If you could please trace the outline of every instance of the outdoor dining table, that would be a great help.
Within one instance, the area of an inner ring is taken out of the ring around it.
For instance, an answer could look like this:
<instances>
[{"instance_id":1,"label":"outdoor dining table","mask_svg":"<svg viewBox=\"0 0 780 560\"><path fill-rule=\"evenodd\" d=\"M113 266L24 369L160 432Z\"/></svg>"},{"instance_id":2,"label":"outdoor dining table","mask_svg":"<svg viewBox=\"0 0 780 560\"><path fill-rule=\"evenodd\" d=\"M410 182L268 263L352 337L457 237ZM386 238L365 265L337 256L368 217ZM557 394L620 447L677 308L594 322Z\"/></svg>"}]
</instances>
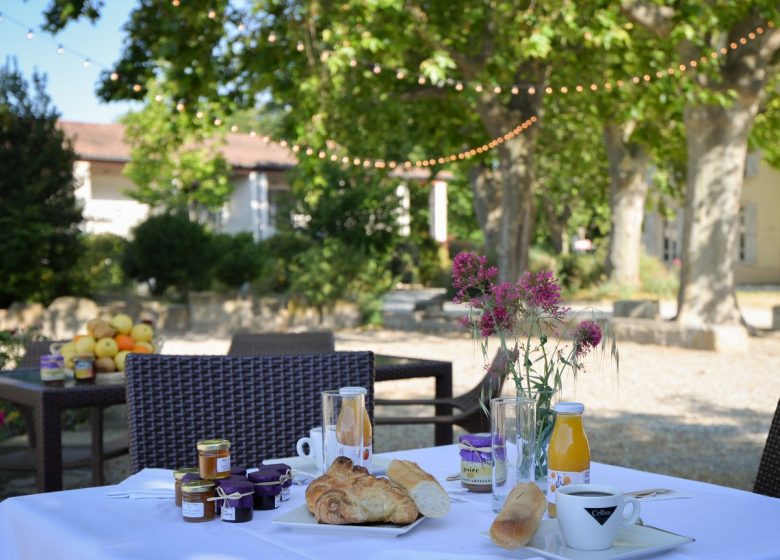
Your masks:
<instances>
[{"instance_id":1,"label":"outdoor dining table","mask_svg":"<svg viewBox=\"0 0 780 560\"><path fill-rule=\"evenodd\" d=\"M72 380L65 381L62 386L45 385L41 382L38 368L0 372L0 398L32 409L36 442L34 463L38 491L45 492L61 490L63 473L61 416L63 411L70 408L90 407L92 484L99 485L103 483L103 459L108 455L103 446L103 411L105 407L126 402L124 379L99 377L95 383L79 384ZM381 355L375 355L375 382L432 377L435 381L435 397L441 399L452 398L452 362ZM452 442L453 430L451 425L436 425L434 442L438 445ZM436 405L436 415L451 415L451 405Z\"/></svg>"},{"instance_id":2,"label":"outdoor dining table","mask_svg":"<svg viewBox=\"0 0 780 560\"><path fill-rule=\"evenodd\" d=\"M394 538L363 536L352 527L317 525L318 533L278 525L272 521L303 506L306 485L292 485L290 500L272 511L255 511L253 521L239 524L227 523L217 519L203 523L185 523L172 499L111 499L106 494L117 487L98 487L10 498L0 503L0 541L3 558L37 559L41 558L170 559L224 560L267 558L388 559L393 558L447 560L473 558L539 558L531 549L503 550L494 545L486 534L495 515L491 508L491 494L465 492L458 483L444 480L459 468L458 447L452 445L388 453L383 456L413 460L440 480L454 500L448 515L437 519L425 519L408 532ZM716 485L596 463L592 464L592 482L607 483L628 491L662 487L684 493L688 498L641 502L643 524L690 537L696 541L656 556L662 560L721 559L777 559L780 555L780 500ZM171 471L159 471L160 485L174 485Z\"/></svg>"}]
</instances>

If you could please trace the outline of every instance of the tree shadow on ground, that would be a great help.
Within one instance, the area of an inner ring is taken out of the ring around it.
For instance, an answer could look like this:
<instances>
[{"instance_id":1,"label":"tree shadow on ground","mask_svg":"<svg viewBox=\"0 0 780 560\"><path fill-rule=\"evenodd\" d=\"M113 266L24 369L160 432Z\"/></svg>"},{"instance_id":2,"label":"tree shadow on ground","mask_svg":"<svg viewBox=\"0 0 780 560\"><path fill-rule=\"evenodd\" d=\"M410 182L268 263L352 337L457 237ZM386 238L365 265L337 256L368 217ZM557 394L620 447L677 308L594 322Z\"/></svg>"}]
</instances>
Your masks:
<instances>
[{"instance_id":1,"label":"tree shadow on ground","mask_svg":"<svg viewBox=\"0 0 780 560\"><path fill-rule=\"evenodd\" d=\"M600 462L707 482L752 491L756 474L771 421L772 415L748 409L723 407L694 399L688 408L690 415L657 415L646 413L623 413L610 417L590 415L586 419L586 428L589 438L593 460Z\"/></svg>"}]
</instances>

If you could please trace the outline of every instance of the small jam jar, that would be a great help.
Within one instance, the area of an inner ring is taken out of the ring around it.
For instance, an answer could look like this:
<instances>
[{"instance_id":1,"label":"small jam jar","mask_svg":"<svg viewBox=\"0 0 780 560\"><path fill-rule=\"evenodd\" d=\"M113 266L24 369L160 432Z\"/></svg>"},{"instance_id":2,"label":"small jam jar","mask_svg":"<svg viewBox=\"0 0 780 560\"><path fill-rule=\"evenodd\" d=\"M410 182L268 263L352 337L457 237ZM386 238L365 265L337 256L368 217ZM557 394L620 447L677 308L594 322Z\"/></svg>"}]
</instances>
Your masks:
<instances>
[{"instance_id":1,"label":"small jam jar","mask_svg":"<svg viewBox=\"0 0 780 560\"><path fill-rule=\"evenodd\" d=\"M40 373L41 381L47 385L62 385L65 378L64 363L64 357L57 355L44 355L40 357Z\"/></svg>"},{"instance_id":2,"label":"small jam jar","mask_svg":"<svg viewBox=\"0 0 780 560\"><path fill-rule=\"evenodd\" d=\"M182 507L182 484L185 478L185 475L189 474L191 475L197 473L199 469L192 467L194 468L185 468L179 469L174 471L175 487L175 502L177 506ZM197 475L195 479L200 478Z\"/></svg>"},{"instance_id":3,"label":"small jam jar","mask_svg":"<svg viewBox=\"0 0 780 560\"><path fill-rule=\"evenodd\" d=\"M244 478L232 477L230 478L221 480L216 483L219 489L217 492L217 501L220 511L220 518L224 521L233 523L250 522L253 518L254 483Z\"/></svg>"},{"instance_id":4,"label":"small jam jar","mask_svg":"<svg viewBox=\"0 0 780 560\"><path fill-rule=\"evenodd\" d=\"M474 492L492 492L492 467L493 463L491 437L490 433L480 433L478 434L463 434L459 438L461 465L461 485L469 491Z\"/></svg>"},{"instance_id":5,"label":"small jam jar","mask_svg":"<svg viewBox=\"0 0 780 560\"><path fill-rule=\"evenodd\" d=\"M197 441L197 447L199 458L198 462L199 472L202 479L210 480L226 478L231 475L230 450L230 441L226 439L210 439Z\"/></svg>"},{"instance_id":6,"label":"small jam jar","mask_svg":"<svg viewBox=\"0 0 780 560\"><path fill-rule=\"evenodd\" d=\"M255 510L272 510L279 507L281 499L282 486L283 482L279 473L276 469L268 469L266 465L262 465L263 469L247 475L248 480L254 483L254 493L253 506Z\"/></svg>"},{"instance_id":7,"label":"small jam jar","mask_svg":"<svg viewBox=\"0 0 780 560\"><path fill-rule=\"evenodd\" d=\"M95 354L86 354L75 357L74 362L74 377L77 382L95 382L95 371L94 366Z\"/></svg>"},{"instance_id":8,"label":"small jam jar","mask_svg":"<svg viewBox=\"0 0 780 560\"><path fill-rule=\"evenodd\" d=\"M269 472L274 471L278 473L282 484L282 488L280 498L282 502L288 501L290 497L290 488L292 485L292 470L289 465L281 463L267 464L261 464L258 469L258 472Z\"/></svg>"},{"instance_id":9,"label":"small jam jar","mask_svg":"<svg viewBox=\"0 0 780 560\"><path fill-rule=\"evenodd\" d=\"M247 470L246 468L237 467L233 467L230 469L231 475L232 476L240 476L246 478Z\"/></svg>"},{"instance_id":10,"label":"small jam jar","mask_svg":"<svg viewBox=\"0 0 780 560\"><path fill-rule=\"evenodd\" d=\"M216 496L214 481L204 480L197 480L182 483L182 514L184 521L191 522L202 522L214 519L215 515L215 501L208 499Z\"/></svg>"}]
</instances>

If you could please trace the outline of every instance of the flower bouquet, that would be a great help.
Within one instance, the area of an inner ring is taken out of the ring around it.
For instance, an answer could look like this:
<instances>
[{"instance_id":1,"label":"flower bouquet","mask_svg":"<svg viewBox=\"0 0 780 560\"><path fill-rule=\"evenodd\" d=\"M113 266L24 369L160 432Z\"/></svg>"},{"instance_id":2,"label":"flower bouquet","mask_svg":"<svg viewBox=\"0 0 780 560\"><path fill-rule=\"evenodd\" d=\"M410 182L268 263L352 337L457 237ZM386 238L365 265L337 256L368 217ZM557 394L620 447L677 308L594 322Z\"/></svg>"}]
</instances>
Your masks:
<instances>
[{"instance_id":1,"label":"flower bouquet","mask_svg":"<svg viewBox=\"0 0 780 560\"><path fill-rule=\"evenodd\" d=\"M553 400L561 392L565 376L569 373L574 377L584 369L583 359L595 348L600 347L619 367L619 357L615 338L604 317L592 310L590 320L570 321L566 319L570 309L562 305L560 286L551 271L525 272L517 282L498 282L499 269L487 265L487 258L465 251L455 257L452 270L453 286L457 291L453 302L467 304L468 313L461 322L480 341L484 360L487 365L490 339L498 338L499 350L508 365L498 374L512 377L518 396L533 399L537 404L536 428L535 475L537 481L545 480L547 475L546 452L554 421ZM482 402L483 408L487 412L488 403Z\"/></svg>"}]
</instances>

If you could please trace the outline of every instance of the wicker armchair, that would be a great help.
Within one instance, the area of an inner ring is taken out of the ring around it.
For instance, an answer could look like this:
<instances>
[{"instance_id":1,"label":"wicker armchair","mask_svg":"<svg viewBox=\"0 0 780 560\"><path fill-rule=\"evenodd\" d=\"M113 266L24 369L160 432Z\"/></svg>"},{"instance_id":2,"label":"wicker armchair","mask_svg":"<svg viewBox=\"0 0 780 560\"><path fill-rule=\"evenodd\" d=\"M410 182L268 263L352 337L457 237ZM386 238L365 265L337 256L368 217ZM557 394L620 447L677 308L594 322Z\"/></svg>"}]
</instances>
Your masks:
<instances>
[{"instance_id":1,"label":"wicker armchair","mask_svg":"<svg viewBox=\"0 0 780 560\"><path fill-rule=\"evenodd\" d=\"M367 388L367 410L373 418L374 358L372 352L338 352L327 354L287 356L182 356L129 354L126 365L131 469L136 472L146 467L176 468L197 464L196 442L200 439L225 437L231 441L231 458L234 466L254 466L264 459L294 456L297 439L307 434L311 428L321 424L321 391L346 386L362 386Z\"/></svg>"},{"instance_id":2,"label":"wicker armchair","mask_svg":"<svg viewBox=\"0 0 780 560\"><path fill-rule=\"evenodd\" d=\"M433 416L382 416L375 419L376 424L399 425L426 424L454 424L459 426L470 433L490 431L490 419L484 412L480 404L481 397L487 402L492 398L500 395L506 379L507 365L502 353L498 352L494 358L484 377L474 388L462 395L449 399L375 399L376 406L444 405L450 405L457 410L456 414Z\"/></svg>"},{"instance_id":3,"label":"wicker armchair","mask_svg":"<svg viewBox=\"0 0 780 560\"><path fill-rule=\"evenodd\" d=\"M229 356L247 356L260 355L265 356L330 353L335 352L335 342L333 333L329 331L313 331L298 333L238 333L233 335L228 353Z\"/></svg>"},{"instance_id":4,"label":"wicker armchair","mask_svg":"<svg viewBox=\"0 0 780 560\"><path fill-rule=\"evenodd\" d=\"M777 498L780 498L780 400L778 403L768 434L758 471L753 492Z\"/></svg>"}]
</instances>

